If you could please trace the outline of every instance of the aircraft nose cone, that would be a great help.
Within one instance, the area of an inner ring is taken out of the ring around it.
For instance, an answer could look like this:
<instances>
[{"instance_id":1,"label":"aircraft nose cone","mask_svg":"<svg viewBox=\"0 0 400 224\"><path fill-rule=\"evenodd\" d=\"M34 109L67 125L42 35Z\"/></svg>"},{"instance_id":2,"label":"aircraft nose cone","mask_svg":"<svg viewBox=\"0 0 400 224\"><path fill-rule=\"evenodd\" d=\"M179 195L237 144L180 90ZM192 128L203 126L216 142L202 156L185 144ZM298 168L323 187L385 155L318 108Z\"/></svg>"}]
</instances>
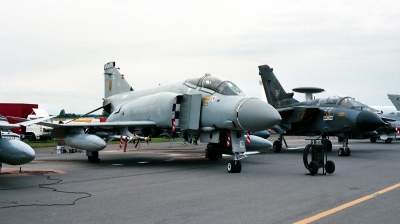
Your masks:
<instances>
[{"instance_id":1,"label":"aircraft nose cone","mask_svg":"<svg viewBox=\"0 0 400 224\"><path fill-rule=\"evenodd\" d=\"M19 140L14 139L10 140L6 139L0 139L0 144L2 147L2 152L0 149L0 162L2 161L3 162L12 165L20 165L28 163L35 159L35 152L30 146L23 142Z\"/></svg>"},{"instance_id":2,"label":"aircraft nose cone","mask_svg":"<svg viewBox=\"0 0 400 224\"><path fill-rule=\"evenodd\" d=\"M361 131L366 132L373 131L385 124L383 120L378 116L370 111L363 110L357 115L356 122L357 128Z\"/></svg>"},{"instance_id":3,"label":"aircraft nose cone","mask_svg":"<svg viewBox=\"0 0 400 224\"><path fill-rule=\"evenodd\" d=\"M29 149L27 148L25 149L24 154L24 163L28 163L34 160L35 158L35 151L33 149L29 147Z\"/></svg>"},{"instance_id":4,"label":"aircraft nose cone","mask_svg":"<svg viewBox=\"0 0 400 224\"><path fill-rule=\"evenodd\" d=\"M254 131L258 131L265 130L272 127L281 121L281 117L275 108L274 108L266 102L256 98L250 98L240 105L237 112L237 119L239 124L243 130Z\"/></svg>"}]
</instances>

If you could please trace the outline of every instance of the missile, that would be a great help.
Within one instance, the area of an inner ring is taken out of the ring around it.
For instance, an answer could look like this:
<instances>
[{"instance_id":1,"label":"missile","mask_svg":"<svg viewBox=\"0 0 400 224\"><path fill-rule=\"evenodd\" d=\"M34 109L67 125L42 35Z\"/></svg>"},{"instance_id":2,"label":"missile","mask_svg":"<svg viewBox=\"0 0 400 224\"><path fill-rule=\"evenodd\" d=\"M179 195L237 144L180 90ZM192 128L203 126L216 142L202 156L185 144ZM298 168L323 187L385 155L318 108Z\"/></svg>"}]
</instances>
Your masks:
<instances>
[{"instance_id":1,"label":"missile","mask_svg":"<svg viewBox=\"0 0 400 224\"><path fill-rule=\"evenodd\" d=\"M17 139L10 139L0 138L0 163L5 163L11 165L20 165L28 163L32 161L35 157L35 152L30 146L23 142Z\"/></svg>"},{"instance_id":2,"label":"missile","mask_svg":"<svg viewBox=\"0 0 400 224\"><path fill-rule=\"evenodd\" d=\"M254 135L250 135L250 144L246 145L246 151L259 151L269 149L272 147L272 143L269 141L265 139ZM243 136L247 139L247 135Z\"/></svg>"},{"instance_id":3,"label":"missile","mask_svg":"<svg viewBox=\"0 0 400 224\"><path fill-rule=\"evenodd\" d=\"M90 134L84 134L72 133L65 136L64 140L66 144L72 147L85 150L90 152L99 151L105 148L106 146L106 142L98 136Z\"/></svg>"},{"instance_id":4,"label":"missile","mask_svg":"<svg viewBox=\"0 0 400 224\"><path fill-rule=\"evenodd\" d=\"M270 138L270 132L268 130L265 130L261 131L253 132L250 134L255 135L262 138L267 139L269 136Z\"/></svg>"}]
</instances>

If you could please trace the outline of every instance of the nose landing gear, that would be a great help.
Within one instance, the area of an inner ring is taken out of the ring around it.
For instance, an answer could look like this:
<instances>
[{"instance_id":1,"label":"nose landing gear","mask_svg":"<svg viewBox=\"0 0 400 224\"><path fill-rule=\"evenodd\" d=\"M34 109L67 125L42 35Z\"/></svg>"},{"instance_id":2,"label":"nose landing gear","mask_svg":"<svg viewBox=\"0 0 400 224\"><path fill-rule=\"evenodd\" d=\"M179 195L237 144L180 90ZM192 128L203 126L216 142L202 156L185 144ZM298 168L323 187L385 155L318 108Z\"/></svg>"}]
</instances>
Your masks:
<instances>
[{"instance_id":1,"label":"nose landing gear","mask_svg":"<svg viewBox=\"0 0 400 224\"><path fill-rule=\"evenodd\" d=\"M350 156L350 148L348 148L348 139L344 139L342 140L343 146L343 148L339 148L337 155L340 156Z\"/></svg>"}]
</instances>

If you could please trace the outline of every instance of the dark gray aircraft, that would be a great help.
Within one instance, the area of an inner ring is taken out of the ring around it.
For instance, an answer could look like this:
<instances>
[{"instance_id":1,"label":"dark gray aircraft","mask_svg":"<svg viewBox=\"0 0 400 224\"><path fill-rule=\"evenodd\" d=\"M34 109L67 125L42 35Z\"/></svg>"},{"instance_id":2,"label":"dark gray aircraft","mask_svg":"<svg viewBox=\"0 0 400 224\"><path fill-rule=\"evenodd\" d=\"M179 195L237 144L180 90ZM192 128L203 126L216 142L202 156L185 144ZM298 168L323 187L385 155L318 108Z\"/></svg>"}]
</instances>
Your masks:
<instances>
[{"instance_id":1,"label":"dark gray aircraft","mask_svg":"<svg viewBox=\"0 0 400 224\"><path fill-rule=\"evenodd\" d=\"M201 142L208 142L206 156L212 161L222 157L222 153L233 154L234 159L228 163L227 168L228 172L241 172L241 164L238 156L246 151L246 144L251 144L251 136L245 137L246 133L265 130L277 124L281 119L279 113L267 103L254 97L246 97L240 89L233 82L215 77L208 74L197 78L190 78L185 81L141 91L135 91L115 66L115 62L105 63L104 70L105 96L102 108L110 114L106 122L96 123L41 124L53 127L52 137L63 137L67 145L86 150L89 161L98 161L99 151L105 148L106 144L103 139L95 135L101 128L112 132L113 136L118 135L122 136L126 139L136 140L141 139L148 140L149 136L156 137L165 131L171 135L175 132L199 133ZM138 137L141 132L142 137Z\"/></svg>"},{"instance_id":2,"label":"dark gray aircraft","mask_svg":"<svg viewBox=\"0 0 400 224\"><path fill-rule=\"evenodd\" d=\"M376 109L367 105L360 103L363 107L364 108L378 115L383 120L386 122L386 125L380 127L376 130L377 134L376 136L372 136L370 139L371 142L375 142L378 140L382 140L386 143L390 143L393 141L391 140L396 140L399 135L400 131L399 132L400 122L400 111L392 112L384 112Z\"/></svg>"},{"instance_id":3,"label":"dark gray aircraft","mask_svg":"<svg viewBox=\"0 0 400 224\"><path fill-rule=\"evenodd\" d=\"M343 147L339 149L338 155L350 156L350 150L348 147L348 139L354 139L369 138L376 135L376 129L385 124L385 122L375 114L367 110L364 110L352 97L342 97L336 96L318 99L311 99L310 94L324 91L319 88L308 87L293 89L300 92L309 94L308 101L300 102L293 98L294 93L286 93L273 72L273 69L266 65L259 66L260 74L268 102L277 109L283 119L279 124L275 125L272 129L281 135L273 144L273 148L275 152L279 152L282 147L283 135L318 135L322 134L324 139L331 135L337 136L343 140ZM332 144L329 139L326 139L327 151L332 151Z\"/></svg>"},{"instance_id":4,"label":"dark gray aircraft","mask_svg":"<svg viewBox=\"0 0 400 224\"><path fill-rule=\"evenodd\" d=\"M15 136L10 133L4 132L3 131L21 128L21 126L27 126L50 118L45 118L34 120L24 122L15 124L10 124L4 116L0 115L0 128L1 132L0 133L0 170L1 172L2 162L11 165L20 165L28 163L32 161L35 157L35 151L28 145L22 141L18 137L16 140Z\"/></svg>"},{"instance_id":5,"label":"dark gray aircraft","mask_svg":"<svg viewBox=\"0 0 400 224\"><path fill-rule=\"evenodd\" d=\"M399 129L400 127L400 113L398 110L397 112L393 112L378 114L382 119L383 120L387 122L387 124L381 127L376 130L378 132L378 136L374 137L371 137L370 140L371 142L375 142L378 140L382 140L386 143L390 143L393 141L391 140L396 140L400 133Z\"/></svg>"}]
</instances>

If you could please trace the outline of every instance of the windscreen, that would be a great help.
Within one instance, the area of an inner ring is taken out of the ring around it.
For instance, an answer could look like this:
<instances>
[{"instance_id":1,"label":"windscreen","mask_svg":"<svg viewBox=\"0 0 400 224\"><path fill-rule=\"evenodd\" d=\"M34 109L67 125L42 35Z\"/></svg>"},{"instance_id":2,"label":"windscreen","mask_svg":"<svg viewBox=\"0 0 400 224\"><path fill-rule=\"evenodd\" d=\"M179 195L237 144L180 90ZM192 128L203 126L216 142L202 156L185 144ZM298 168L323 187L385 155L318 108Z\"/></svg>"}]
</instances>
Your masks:
<instances>
[{"instance_id":1,"label":"windscreen","mask_svg":"<svg viewBox=\"0 0 400 224\"><path fill-rule=\"evenodd\" d=\"M193 78L186 80L186 83L192 84L202 88L206 88L224 95L244 95L244 94L239 88L239 87L232 82L230 81L222 81L220 78L208 75L205 76L201 78Z\"/></svg>"},{"instance_id":2,"label":"windscreen","mask_svg":"<svg viewBox=\"0 0 400 224\"><path fill-rule=\"evenodd\" d=\"M350 97L346 97L341 100L339 105L344 107L351 108L357 107L361 107L361 105L356 101L352 98Z\"/></svg>"}]
</instances>

